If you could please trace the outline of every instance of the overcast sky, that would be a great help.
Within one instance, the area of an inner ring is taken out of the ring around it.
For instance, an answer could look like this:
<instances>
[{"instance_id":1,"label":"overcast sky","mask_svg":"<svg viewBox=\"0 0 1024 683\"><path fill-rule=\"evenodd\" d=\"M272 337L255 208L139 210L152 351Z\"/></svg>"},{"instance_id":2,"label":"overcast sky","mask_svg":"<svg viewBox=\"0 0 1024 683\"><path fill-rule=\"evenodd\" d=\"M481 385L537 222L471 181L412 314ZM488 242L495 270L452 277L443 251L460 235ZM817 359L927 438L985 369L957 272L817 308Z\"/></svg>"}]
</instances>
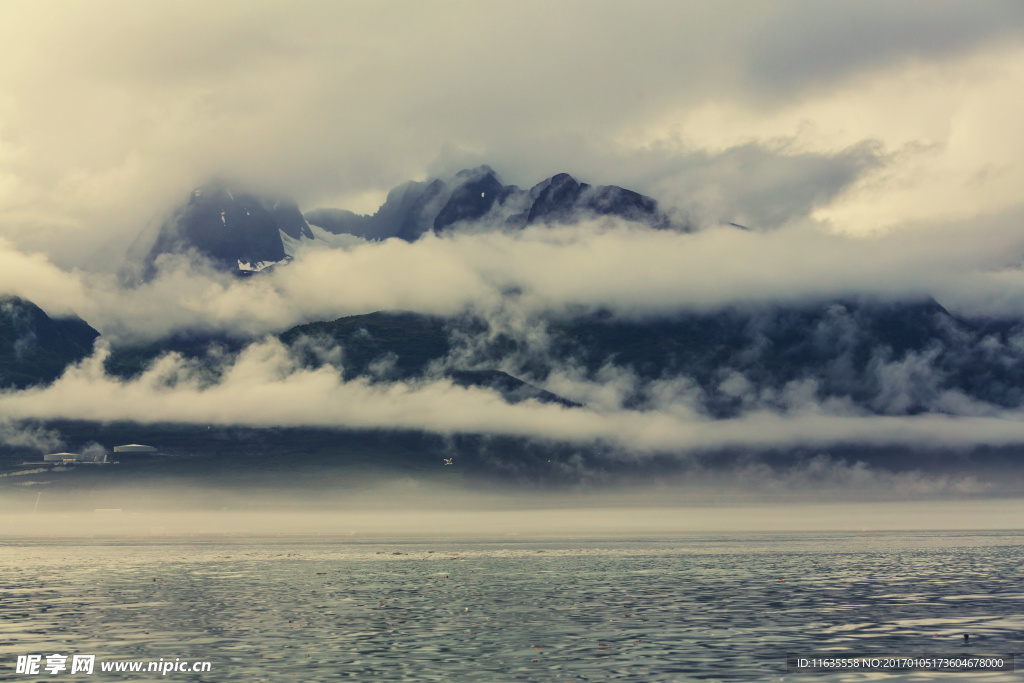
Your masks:
<instances>
[{"instance_id":1,"label":"overcast sky","mask_svg":"<svg viewBox=\"0 0 1024 683\"><path fill-rule=\"evenodd\" d=\"M703 224L723 220L769 229L809 219L822 229L859 235L1013 210L1024 182L1024 7L1020 2L706 2L526 2L500 3L176 2L3 2L0 9L0 231L19 251L42 251L61 267L111 260L111 239L120 246L185 198L192 187L215 175L290 194L306 209L327 205L372 212L389 188L405 180L447 173L482 162L492 165L507 182L529 185L562 170L595 183L616 183L651 194Z\"/></svg>"}]
</instances>

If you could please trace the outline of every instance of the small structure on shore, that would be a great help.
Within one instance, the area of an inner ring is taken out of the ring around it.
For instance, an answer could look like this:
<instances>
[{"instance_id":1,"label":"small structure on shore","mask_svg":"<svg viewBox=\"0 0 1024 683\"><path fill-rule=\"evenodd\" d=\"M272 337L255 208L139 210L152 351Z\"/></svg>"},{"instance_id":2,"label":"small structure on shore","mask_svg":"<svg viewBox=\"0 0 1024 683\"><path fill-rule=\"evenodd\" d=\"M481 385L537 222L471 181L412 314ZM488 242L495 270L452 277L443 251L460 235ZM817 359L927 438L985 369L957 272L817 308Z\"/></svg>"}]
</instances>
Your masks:
<instances>
[{"instance_id":1,"label":"small structure on shore","mask_svg":"<svg viewBox=\"0 0 1024 683\"><path fill-rule=\"evenodd\" d=\"M92 446L87 448L81 453L62 452L58 453L46 454L43 457L43 464L52 465L97 464L104 464L108 463L107 451L101 447Z\"/></svg>"},{"instance_id":2,"label":"small structure on shore","mask_svg":"<svg viewBox=\"0 0 1024 683\"><path fill-rule=\"evenodd\" d=\"M74 453L64 452L59 453L47 454L43 456L44 463L61 464L72 464L78 461L79 455Z\"/></svg>"},{"instance_id":3,"label":"small structure on shore","mask_svg":"<svg viewBox=\"0 0 1024 683\"><path fill-rule=\"evenodd\" d=\"M114 446L113 453L156 453L157 449L151 446L138 444L127 444L127 445Z\"/></svg>"}]
</instances>

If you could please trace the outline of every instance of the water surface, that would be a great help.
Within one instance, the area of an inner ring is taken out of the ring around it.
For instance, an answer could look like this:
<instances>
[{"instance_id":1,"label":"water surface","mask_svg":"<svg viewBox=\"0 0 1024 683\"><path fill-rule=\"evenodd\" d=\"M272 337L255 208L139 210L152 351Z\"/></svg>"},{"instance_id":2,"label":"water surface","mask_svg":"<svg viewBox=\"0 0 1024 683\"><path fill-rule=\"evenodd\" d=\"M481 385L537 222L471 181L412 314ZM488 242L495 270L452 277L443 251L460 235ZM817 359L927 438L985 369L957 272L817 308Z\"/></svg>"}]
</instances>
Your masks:
<instances>
[{"instance_id":1,"label":"water surface","mask_svg":"<svg viewBox=\"0 0 1024 683\"><path fill-rule=\"evenodd\" d=\"M652 537L640 540L511 538L457 541L449 538L251 537L80 540L10 539L0 541L0 678L15 680L75 680L70 674L17 676L13 667L18 654L95 654L99 660L209 660L211 673L170 673L164 679L198 681L273 681L384 680L437 681L934 680L937 674L787 674L786 652L849 654L893 653L959 655L974 652L1020 653L1024 646L1024 534L1005 532L930 532ZM942 679L1019 680L1019 673L941 674ZM160 676L98 673L77 680L155 680ZM971 633L971 646L963 645L962 633Z\"/></svg>"}]
</instances>

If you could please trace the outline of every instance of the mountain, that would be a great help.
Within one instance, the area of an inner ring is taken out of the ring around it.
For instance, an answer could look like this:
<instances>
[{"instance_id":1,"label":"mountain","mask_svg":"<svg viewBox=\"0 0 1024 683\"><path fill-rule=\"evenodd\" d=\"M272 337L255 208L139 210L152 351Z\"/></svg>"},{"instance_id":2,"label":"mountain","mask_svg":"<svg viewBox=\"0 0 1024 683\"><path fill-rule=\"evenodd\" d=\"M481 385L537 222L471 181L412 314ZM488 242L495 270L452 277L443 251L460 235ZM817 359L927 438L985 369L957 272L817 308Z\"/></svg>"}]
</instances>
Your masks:
<instances>
[{"instance_id":1,"label":"mountain","mask_svg":"<svg viewBox=\"0 0 1024 683\"><path fill-rule=\"evenodd\" d=\"M533 385L496 368L451 369L439 366L452 350L451 335L457 328L464 332L471 326L483 329L473 320L451 320L402 312L389 313L379 312L296 326L278 335L307 366L316 367L328 362L325 351L338 346L343 351L338 368L345 381L364 376L379 381L407 381L424 377L437 366L436 376L445 376L458 386L488 388L497 392L512 404L530 399L572 407L581 405ZM254 340L219 333L182 332L155 342L114 347L105 364L106 372L123 379L137 377L156 359L167 353L175 353L198 362L214 379L219 370L221 361L233 357Z\"/></svg>"},{"instance_id":2,"label":"mountain","mask_svg":"<svg viewBox=\"0 0 1024 683\"><path fill-rule=\"evenodd\" d=\"M150 279L156 274L158 258L168 254L188 254L205 257L219 268L240 273L256 272L286 260L283 235L296 240L303 238L313 239L313 235L297 206L289 200L271 200L248 193L235 193L224 185L216 184L194 190L186 204L178 208L161 227L155 242L144 260L143 279Z\"/></svg>"},{"instance_id":3,"label":"mountain","mask_svg":"<svg viewBox=\"0 0 1024 683\"><path fill-rule=\"evenodd\" d=\"M545 389L553 375L571 367L579 378L603 384L611 372L634 376L625 406L641 409L657 404L659 391L683 392L694 407L712 417L730 417L755 408L787 408L831 402L863 413L892 415L994 410L1024 405L1024 321L974 321L957 318L933 300L904 302L852 299L799 304L731 308L635 320L619 318L605 312L540 320L527 335L509 334L472 315L443 318L404 312L380 312L300 325L278 335L307 366L335 364L345 380L362 377L375 381L407 381L444 376L459 385L492 388L511 402L531 399L572 407L581 405L586 397L553 393ZM22 388L56 379L68 365L88 356L99 333L79 318L52 319L31 302L12 296L0 298L0 387ZM124 379L139 375L158 357L171 351L200 362L214 382L224 364L254 340L237 335L181 332L153 343L115 347L106 362L107 372Z\"/></svg>"},{"instance_id":4,"label":"mountain","mask_svg":"<svg viewBox=\"0 0 1024 683\"><path fill-rule=\"evenodd\" d=\"M560 173L528 190L502 184L493 170L485 166L460 172L448 180L435 179L425 182L410 182L393 189L375 215L366 216L339 209L315 209L303 215L294 201L283 198L269 198L233 189L220 182L197 188L160 228L153 244L140 265L124 269L128 281L139 271L142 281L155 277L161 256L176 255L206 259L218 268L245 277L288 261L304 243L327 247L348 245L361 239L378 240L395 237L412 242L428 232L443 233L463 222L489 218L496 225L515 228L539 223L568 222L595 216L612 216L643 222L658 228L670 227L669 221L653 199L616 186L592 186Z\"/></svg>"},{"instance_id":5,"label":"mountain","mask_svg":"<svg viewBox=\"0 0 1024 683\"><path fill-rule=\"evenodd\" d=\"M35 304L15 296L0 295L0 388L24 388L32 385L48 383L59 377L67 365L77 362L91 353L93 344L99 333L78 317L51 318Z\"/></svg>"},{"instance_id":6,"label":"mountain","mask_svg":"<svg viewBox=\"0 0 1024 683\"><path fill-rule=\"evenodd\" d=\"M413 241L428 232L443 233L461 222L485 219L498 226L515 227L546 223L568 223L590 217L611 216L644 223L657 228L670 228L670 221L653 199L617 186L593 186L578 181L564 172L553 176L525 191L514 185L504 185L490 166L461 171L448 181L437 179L425 182L409 182L392 190L376 214L365 216L337 209L318 209L305 213L307 222L335 234L348 233L368 239L384 239L392 237Z\"/></svg>"},{"instance_id":7,"label":"mountain","mask_svg":"<svg viewBox=\"0 0 1024 683\"><path fill-rule=\"evenodd\" d=\"M216 375L221 361L226 358L231 358L253 341L249 337L219 332L213 333L184 330L174 333L157 341L138 344L122 344L113 347L105 362L105 370L108 374L124 379L135 377L144 372L153 361L165 354L174 353L190 359L201 361L203 366L212 376Z\"/></svg>"},{"instance_id":8,"label":"mountain","mask_svg":"<svg viewBox=\"0 0 1024 683\"><path fill-rule=\"evenodd\" d=\"M308 365L321 365L323 356L315 351L325 347L340 346L342 350L341 366L343 378L368 377L388 381L413 379L427 375L435 368L458 386L488 388L500 393L510 404L529 399L576 408L581 405L538 387L498 369L490 368L455 369L442 367L445 359L453 349L451 337L456 330L464 332L471 328L482 331L477 321L470 319L446 319L403 312L393 313L376 312L372 314L352 316L328 322L320 322L297 326L280 335L281 340L303 355Z\"/></svg>"},{"instance_id":9,"label":"mountain","mask_svg":"<svg viewBox=\"0 0 1024 683\"><path fill-rule=\"evenodd\" d=\"M531 332L532 340L490 328L488 321L470 316L443 318L400 312L380 312L300 325L279 335L308 366L335 363L346 380L364 376L375 381L406 381L442 375L463 386L492 387L512 403L527 398L570 406L580 405L584 398L544 391L553 374L569 368L590 382L607 383L609 372L628 373L636 378L625 405L639 409L655 405L664 390L688 395L693 406L712 417L730 417L755 407L772 408L838 401L854 411L877 414L909 414L1020 406L1024 395L1024 322L972 322L954 317L934 300L899 302L854 299L812 303L727 309L636 320L621 319L604 312L538 321L543 333ZM221 337L170 338L143 348L115 349L107 367L121 377L136 374L163 352L173 351L208 362L209 366L242 348L246 341ZM340 357L326 351L340 347Z\"/></svg>"},{"instance_id":10,"label":"mountain","mask_svg":"<svg viewBox=\"0 0 1024 683\"><path fill-rule=\"evenodd\" d=\"M282 333L279 338L302 354L308 364L319 364L317 357L308 351L326 345L340 345L343 349L342 365L343 377L347 380L359 376L372 376L382 379L407 379L425 374L431 363L444 358L452 350L449 338L450 322L442 318L403 312L389 313L379 312L370 314L344 317L333 321L317 322L296 326Z\"/></svg>"},{"instance_id":11,"label":"mountain","mask_svg":"<svg viewBox=\"0 0 1024 683\"><path fill-rule=\"evenodd\" d=\"M640 409L656 404L661 390L689 394L695 406L712 417L729 417L757 406L773 408L839 401L854 411L877 414L907 414L961 411L970 405L1008 407L1024 404L1024 322L967 321L957 318L933 300L902 302L852 299L812 303L728 309L637 320L620 319L606 312L542 321L547 343L540 345L490 328L485 320L465 316L446 320L407 313L357 316L299 326L282 334L281 339L303 353L300 339L341 346L345 377L373 376L383 380L417 377L439 368L456 381L470 381L479 386L503 386L495 372L539 390L556 371L574 368L590 381L604 383L610 367L633 374L637 381L625 404ZM564 406L574 403L572 395L556 397ZM506 384L501 392L513 396L516 388Z\"/></svg>"},{"instance_id":12,"label":"mountain","mask_svg":"<svg viewBox=\"0 0 1024 683\"><path fill-rule=\"evenodd\" d=\"M722 419L767 410L799 415L821 411L849 416L935 414L992 415L1024 405L1024 321L964 321L931 299L904 302L853 299L754 306L630 320L604 312L539 320L525 333L505 331L485 319L468 315L446 318L402 312L381 312L295 326L278 336L307 367L334 366L345 379L416 382L445 377L458 386L490 388L513 404L529 399L574 409L593 399L599 409L614 395L629 410L688 410L701 419ZM682 461L665 454L636 460L605 457L602 447L480 434L434 436L413 430L359 430L269 427L258 429L196 425L108 425L61 422L60 433L74 443L160 442L176 453L203 455L174 471L174 476L215 477L278 477L300 466L308 479L323 468L380 467L407 472L440 467L440 458L454 458L460 471L505 480L579 482L597 474L612 482L624 477L679 473ZM97 333L79 319L53 320L29 302L6 296L0 305L0 374L4 386L23 387L50 380L87 352ZM126 379L138 375L158 356L171 350L191 359L216 382L224 364L253 340L226 336L182 333L145 346L115 348L106 365L111 373ZM1016 447L943 455L930 448L850 445L829 447L831 455L895 470L933 467L936 458L972 477L982 461L996 484L1018 455ZM751 450L727 447L715 452L715 463L745 463L752 455L782 467L818 452L799 448ZM245 454L246 466L239 469L225 453ZM0 460L18 455L0 444ZM135 472L161 465L140 462Z\"/></svg>"},{"instance_id":13,"label":"mountain","mask_svg":"<svg viewBox=\"0 0 1024 683\"><path fill-rule=\"evenodd\" d=\"M902 302L855 299L792 305L742 307L638 321L617 320L604 313L553 322L549 329L552 341L548 352L552 358L572 359L595 378L607 363L629 368L647 382L686 376L703 409L715 417L730 417L755 403L772 408L804 400L845 402L851 410L880 414L907 414L963 411L976 401L1007 408L1024 404L1024 324L1020 321L973 321L956 318L934 300ZM551 364L537 363L528 375L543 380ZM632 399L641 406L652 398L640 392Z\"/></svg>"},{"instance_id":14,"label":"mountain","mask_svg":"<svg viewBox=\"0 0 1024 683\"><path fill-rule=\"evenodd\" d=\"M647 223L653 227L665 228L669 226L668 218L659 211L655 200L617 186L592 186L577 181L568 174L562 173L546 180L532 188L527 195L530 210L511 219L516 222L523 222L528 225L540 222L568 222L579 216L614 216L634 221Z\"/></svg>"}]
</instances>

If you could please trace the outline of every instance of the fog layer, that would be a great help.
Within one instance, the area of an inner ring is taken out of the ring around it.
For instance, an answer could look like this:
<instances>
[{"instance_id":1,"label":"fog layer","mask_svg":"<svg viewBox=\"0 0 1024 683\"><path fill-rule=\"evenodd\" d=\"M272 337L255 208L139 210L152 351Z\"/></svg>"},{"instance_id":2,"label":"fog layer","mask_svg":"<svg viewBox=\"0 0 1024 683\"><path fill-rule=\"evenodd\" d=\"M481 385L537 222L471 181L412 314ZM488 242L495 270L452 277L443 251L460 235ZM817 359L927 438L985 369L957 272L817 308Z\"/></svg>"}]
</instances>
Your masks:
<instances>
[{"instance_id":1,"label":"fog layer","mask_svg":"<svg viewBox=\"0 0 1024 683\"><path fill-rule=\"evenodd\" d=\"M219 330L250 334L280 331L295 324L381 310L404 310L449 316L469 309L482 313L511 307L527 314L601 308L632 318L734 304L813 301L859 295L896 299L935 297L955 313L970 317L1024 315L1024 275L1018 266L1024 250L1019 211L979 219L870 238L838 236L805 224L767 233L719 227L688 234L611 221L552 227L537 226L519 232L465 231L439 237L428 235L412 244L397 239L362 243L346 248L302 250L290 264L256 278L240 280L183 259L165 259L160 278L136 288L122 288L114 277L60 269L40 254L26 254L0 243L0 290L32 300L53 315L77 313L113 342L151 340L180 329Z\"/></svg>"}]
</instances>

